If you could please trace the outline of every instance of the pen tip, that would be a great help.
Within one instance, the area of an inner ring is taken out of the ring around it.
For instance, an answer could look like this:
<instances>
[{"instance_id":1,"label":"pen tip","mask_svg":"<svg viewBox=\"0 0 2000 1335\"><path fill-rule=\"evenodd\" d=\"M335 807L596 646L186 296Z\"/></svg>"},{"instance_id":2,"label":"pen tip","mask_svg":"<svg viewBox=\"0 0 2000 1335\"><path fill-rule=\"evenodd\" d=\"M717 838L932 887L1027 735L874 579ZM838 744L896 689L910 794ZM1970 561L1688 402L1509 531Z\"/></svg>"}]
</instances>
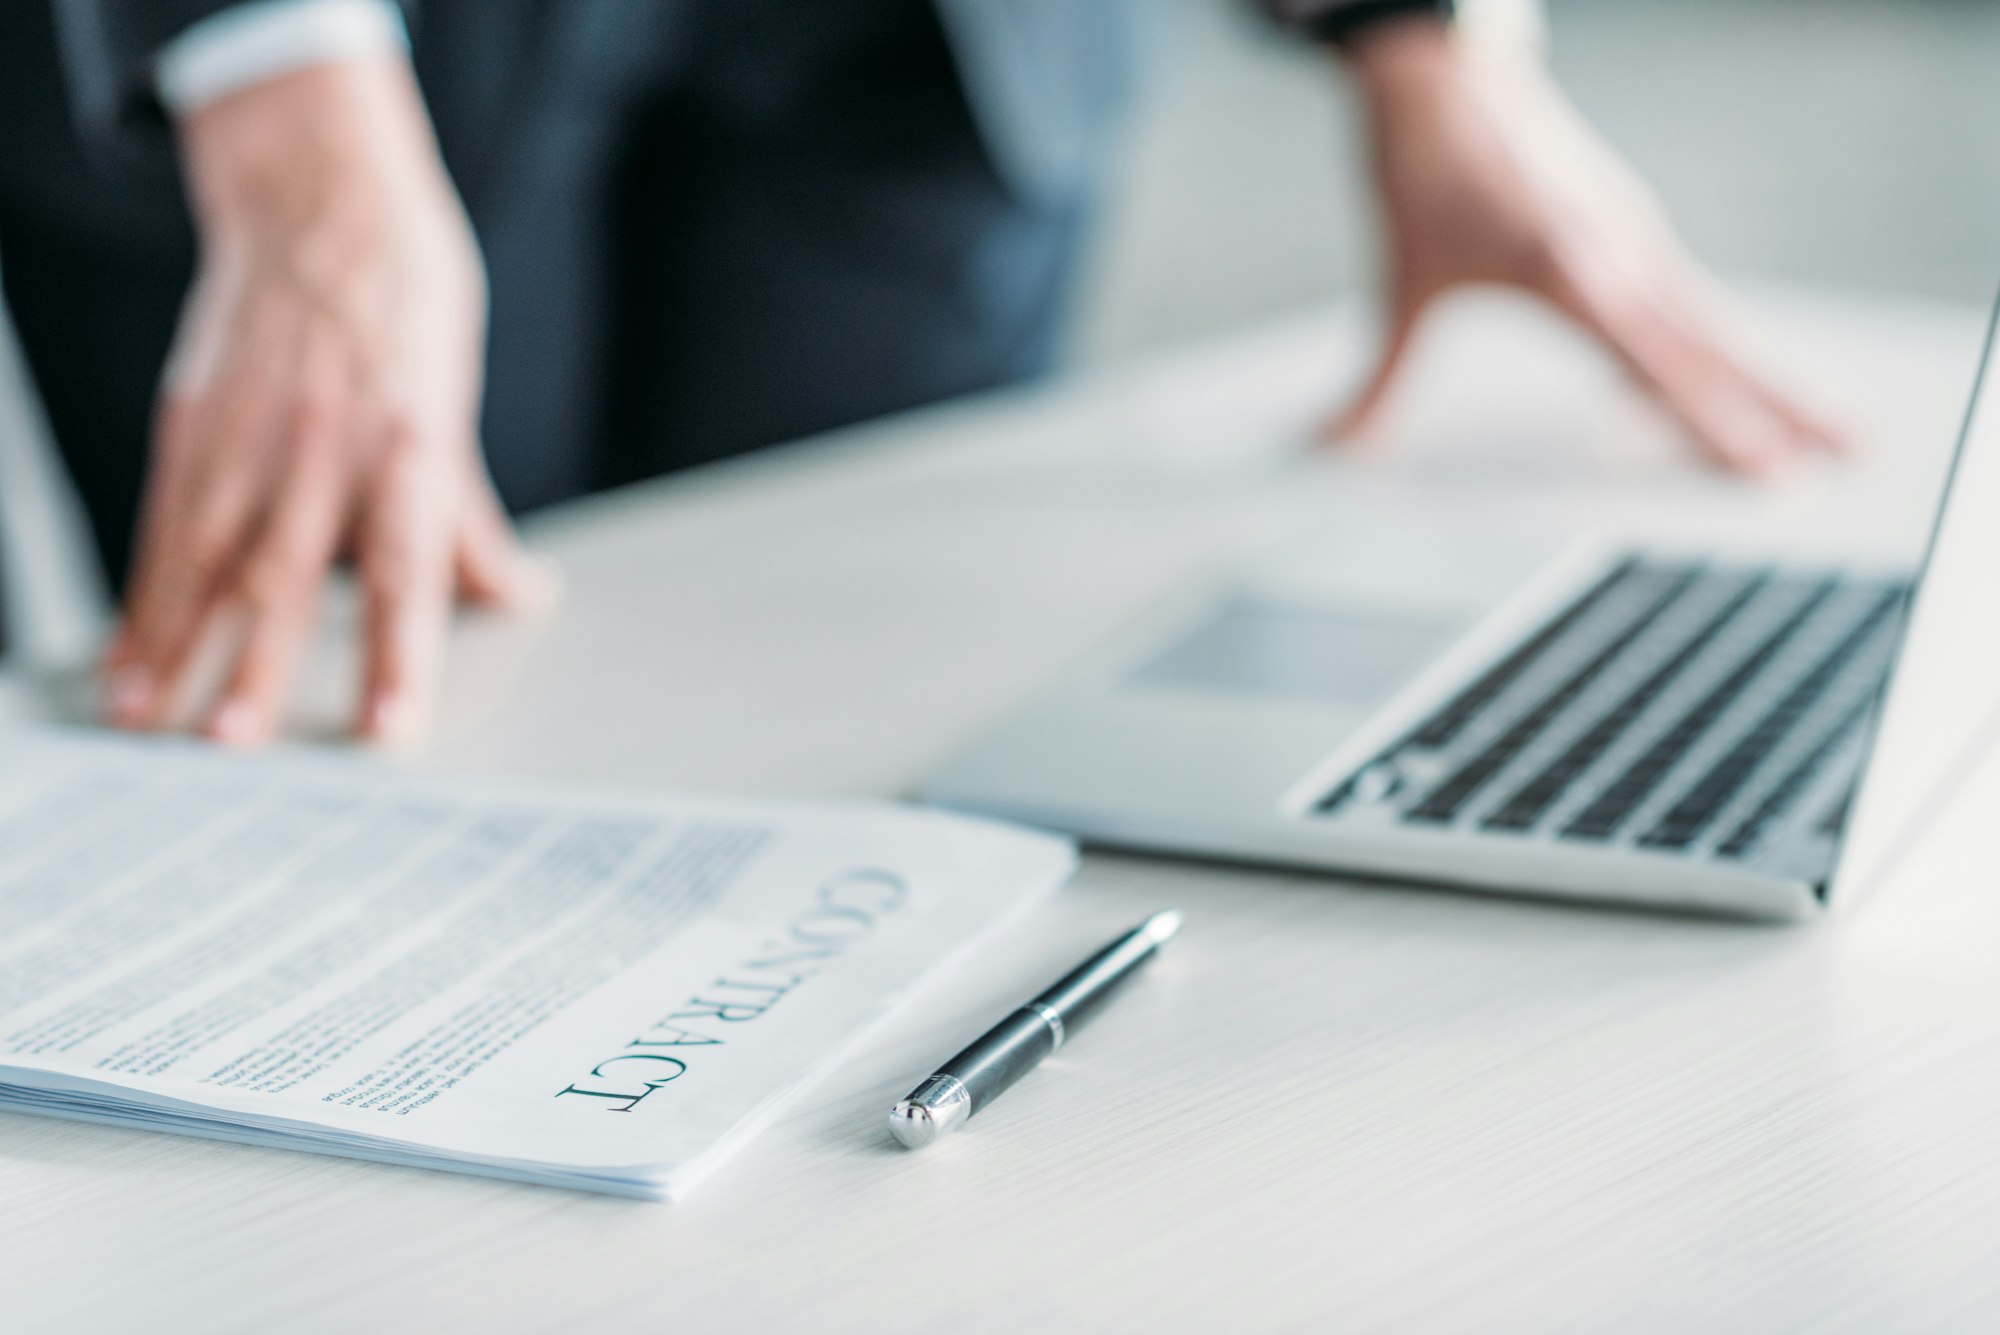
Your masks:
<instances>
[{"instance_id":1,"label":"pen tip","mask_svg":"<svg viewBox=\"0 0 2000 1335\"><path fill-rule=\"evenodd\" d=\"M1163 944L1177 934L1183 924L1183 915L1177 910L1166 910L1153 915L1146 920L1141 929L1155 945Z\"/></svg>"}]
</instances>

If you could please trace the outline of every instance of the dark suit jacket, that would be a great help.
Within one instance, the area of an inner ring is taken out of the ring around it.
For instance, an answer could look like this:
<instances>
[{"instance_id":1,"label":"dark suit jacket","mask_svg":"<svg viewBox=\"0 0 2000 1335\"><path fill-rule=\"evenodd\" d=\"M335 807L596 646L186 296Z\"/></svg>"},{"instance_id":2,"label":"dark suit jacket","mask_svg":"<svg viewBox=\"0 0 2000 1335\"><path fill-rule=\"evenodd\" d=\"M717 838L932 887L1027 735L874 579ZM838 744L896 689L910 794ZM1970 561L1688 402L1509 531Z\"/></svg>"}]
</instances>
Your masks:
<instances>
[{"instance_id":1,"label":"dark suit jacket","mask_svg":"<svg viewBox=\"0 0 2000 1335\"><path fill-rule=\"evenodd\" d=\"M508 504L524 507L1038 373L1052 363L1095 175L1135 61L1136 26L1161 0L404 0L416 66L448 165L480 233L495 280L484 431L489 461ZM108 574L122 572L143 469L152 394L194 259L194 243L149 72L160 48L228 0L0 0L0 234L10 252L5 287L65 458L85 500ZM751 147L673 103L634 146L605 139L632 130L632 118L603 109L659 95L662 58L767 131ZM1260 0L1274 16L1329 41L1370 15L1440 6L1444 0ZM926 4L935 17L916 54L883 55L880 32L924 27ZM79 151L78 130L97 159L122 160L123 173L108 175Z\"/></svg>"},{"instance_id":2,"label":"dark suit jacket","mask_svg":"<svg viewBox=\"0 0 2000 1335\"><path fill-rule=\"evenodd\" d=\"M1077 189L1098 160L1111 122L1132 78L1136 30L1145 0L934 0L990 152L1017 189L1039 197ZM667 0L636 7L598 0L399 0L411 25L418 64L448 148L503 123L520 80L534 78L539 54L549 49L557 27L616 27L648 9L667 8ZM161 122L148 90L152 56L179 32L237 0L56 0L72 98L87 130L100 144L115 145L122 135L155 131ZM1451 0L1257 0L1274 18L1328 41L1379 15L1412 11L1450 13ZM449 64L427 57L444 49L453 53Z\"/></svg>"},{"instance_id":3,"label":"dark suit jacket","mask_svg":"<svg viewBox=\"0 0 2000 1335\"><path fill-rule=\"evenodd\" d=\"M1106 134L1132 80L1136 30L1145 0L935 0L988 146L1000 168L1021 190L1040 196L1077 188L1099 158ZM409 20L416 62L449 154L463 175L471 141L492 141L526 80L538 78L551 48L600 35L607 53L620 48L619 28L651 22L667 0L635 5L602 0L398 0ZM237 0L55 0L70 96L87 135L100 148L124 156L163 128L149 89L153 55L186 28Z\"/></svg>"}]
</instances>

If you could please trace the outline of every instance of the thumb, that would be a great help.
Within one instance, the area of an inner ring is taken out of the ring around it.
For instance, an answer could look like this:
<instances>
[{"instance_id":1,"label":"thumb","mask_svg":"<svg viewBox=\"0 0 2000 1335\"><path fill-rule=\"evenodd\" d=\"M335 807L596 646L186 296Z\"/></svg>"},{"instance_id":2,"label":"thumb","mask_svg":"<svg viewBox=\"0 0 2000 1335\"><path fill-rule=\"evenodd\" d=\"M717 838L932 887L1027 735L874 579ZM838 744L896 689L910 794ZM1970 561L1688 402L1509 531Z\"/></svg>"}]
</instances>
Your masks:
<instances>
[{"instance_id":1,"label":"thumb","mask_svg":"<svg viewBox=\"0 0 2000 1335\"><path fill-rule=\"evenodd\" d=\"M1377 424L1408 358L1428 297L1411 289L1399 288L1392 297L1385 336L1372 371L1348 404L1323 420L1318 433L1321 443L1331 445L1350 443L1368 434Z\"/></svg>"}]
</instances>

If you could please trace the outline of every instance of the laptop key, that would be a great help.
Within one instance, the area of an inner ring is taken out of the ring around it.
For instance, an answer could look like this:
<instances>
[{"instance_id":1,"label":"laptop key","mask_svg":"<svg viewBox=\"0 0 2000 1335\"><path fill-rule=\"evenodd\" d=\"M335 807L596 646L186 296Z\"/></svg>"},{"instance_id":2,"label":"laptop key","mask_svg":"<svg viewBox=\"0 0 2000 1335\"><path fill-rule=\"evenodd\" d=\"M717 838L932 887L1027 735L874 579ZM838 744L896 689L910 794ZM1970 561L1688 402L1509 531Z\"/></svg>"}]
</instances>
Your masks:
<instances>
[{"instance_id":1,"label":"laptop key","mask_svg":"<svg viewBox=\"0 0 2000 1335\"><path fill-rule=\"evenodd\" d=\"M1822 771L1840 745L1861 723L1868 713L1873 698L1872 694L1847 710L1803 758L1790 769L1747 816L1716 847L1717 856L1740 861L1760 847L1769 828L1789 812L1815 776Z\"/></svg>"},{"instance_id":2,"label":"laptop key","mask_svg":"<svg viewBox=\"0 0 2000 1335\"><path fill-rule=\"evenodd\" d=\"M1665 663L1622 698L1554 761L1515 792L1498 810L1481 822L1484 828L1505 831L1525 831L1536 825L1579 775L1591 767L1653 702L1669 687L1768 583L1768 576L1753 577L1681 645Z\"/></svg>"},{"instance_id":3,"label":"laptop key","mask_svg":"<svg viewBox=\"0 0 2000 1335\"><path fill-rule=\"evenodd\" d=\"M1636 557L1621 561L1591 588L1405 738L1403 745L1433 750L1449 745L1473 719L1547 654L1552 647L1640 568Z\"/></svg>"},{"instance_id":4,"label":"laptop key","mask_svg":"<svg viewBox=\"0 0 2000 1335\"><path fill-rule=\"evenodd\" d=\"M1750 684L1828 601L1838 586L1838 579L1829 578L1816 583L1791 614L1724 678L1694 705L1560 832L1565 838L1598 842L1608 840Z\"/></svg>"},{"instance_id":5,"label":"laptop key","mask_svg":"<svg viewBox=\"0 0 2000 1335\"><path fill-rule=\"evenodd\" d=\"M1771 752L1824 693L1843 668L1881 631L1902 602L1903 590L1897 589L1882 594L1853 628L1815 663L1776 704L1637 842L1653 850L1686 848L1705 830Z\"/></svg>"},{"instance_id":6,"label":"laptop key","mask_svg":"<svg viewBox=\"0 0 2000 1335\"><path fill-rule=\"evenodd\" d=\"M1332 814L1351 804L1367 805L1382 799L1383 794L1361 791L1361 775L1385 765L1394 768L1397 757L1406 751L1437 751L1447 746L1461 731L1542 660L1593 611L1621 592L1642 564L1636 556L1619 561L1592 586L1435 713L1314 804L1319 814Z\"/></svg>"},{"instance_id":7,"label":"laptop key","mask_svg":"<svg viewBox=\"0 0 2000 1335\"><path fill-rule=\"evenodd\" d=\"M1561 714L1673 604L1693 585L1699 573L1692 568L1674 572L1667 570L1646 572L1649 578L1666 586L1604 647L1485 748L1450 775L1403 816L1404 821L1443 825L1454 820L1467 802Z\"/></svg>"}]
</instances>

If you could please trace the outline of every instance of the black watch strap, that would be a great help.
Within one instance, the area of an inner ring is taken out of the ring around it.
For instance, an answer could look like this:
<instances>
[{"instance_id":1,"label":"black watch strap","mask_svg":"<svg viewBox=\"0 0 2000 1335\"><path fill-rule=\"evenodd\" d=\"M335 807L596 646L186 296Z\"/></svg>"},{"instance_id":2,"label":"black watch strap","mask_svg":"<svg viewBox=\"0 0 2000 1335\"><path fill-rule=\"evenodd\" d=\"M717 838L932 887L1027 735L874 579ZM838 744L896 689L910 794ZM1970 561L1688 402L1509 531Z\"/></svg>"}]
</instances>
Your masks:
<instances>
[{"instance_id":1,"label":"black watch strap","mask_svg":"<svg viewBox=\"0 0 2000 1335\"><path fill-rule=\"evenodd\" d=\"M1334 3L1313 4L1308 1L1285 6L1293 12L1289 20L1305 34L1321 42L1339 45L1378 23L1395 19L1422 17L1450 20L1454 12L1453 0L1338 0Z\"/></svg>"}]
</instances>

